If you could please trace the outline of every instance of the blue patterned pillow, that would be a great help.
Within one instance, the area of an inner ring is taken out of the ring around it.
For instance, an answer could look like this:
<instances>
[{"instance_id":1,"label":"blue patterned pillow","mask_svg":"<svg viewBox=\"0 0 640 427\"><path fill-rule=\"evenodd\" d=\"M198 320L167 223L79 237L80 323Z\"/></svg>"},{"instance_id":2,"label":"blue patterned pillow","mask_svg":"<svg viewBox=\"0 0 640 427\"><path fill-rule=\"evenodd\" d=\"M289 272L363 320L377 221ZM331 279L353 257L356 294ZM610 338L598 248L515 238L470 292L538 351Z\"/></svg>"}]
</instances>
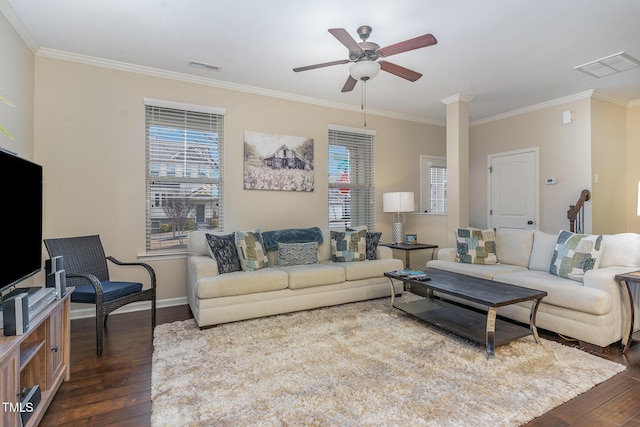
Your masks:
<instances>
[{"instance_id":1,"label":"blue patterned pillow","mask_svg":"<svg viewBox=\"0 0 640 427\"><path fill-rule=\"evenodd\" d=\"M318 263L318 255L317 250L318 246L318 242L311 242L307 243L286 243L288 244L278 243L278 257L279 265L283 266L292 265L305 265Z\"/></svg>"},{"instance_id":2,"label":"blue patterned pillow","mask_svg":"<svg viewBox=\"0 0 640 427\"><path fill-rule=\"evenodd\" d=\"M235 242L239 252L239 257L242 270L247 271L254 271L269 267L269 263L267 253L264 247L262 236L259 229L255 229L250 231L237 231L235 234Z\"/></svg>"},{"instance_id":3,"label":"blue patterned pillow","mask_svg":"<svg viewBox=\"0 0 640 427\"><path fill-rule=\"evenodd\" d=\"M366 230L361 230L356 232L341 232L331 231L331 259L335 262L341 262L366 261Z\"/></svg>"},{"instance_id":4,"label":"blue patterned pillow","mask_svg":"<svg viewBox=\"0 0 640 427\"><path fill-rule=\"evenodd\" d=\"M206 237L210 256L216 260L218 268L218 273L221 274L237 271L241 271L241 267L235 243L235 233L233 233L222 235L215 235L206 233Z\"/></svg>"}]
</instances>

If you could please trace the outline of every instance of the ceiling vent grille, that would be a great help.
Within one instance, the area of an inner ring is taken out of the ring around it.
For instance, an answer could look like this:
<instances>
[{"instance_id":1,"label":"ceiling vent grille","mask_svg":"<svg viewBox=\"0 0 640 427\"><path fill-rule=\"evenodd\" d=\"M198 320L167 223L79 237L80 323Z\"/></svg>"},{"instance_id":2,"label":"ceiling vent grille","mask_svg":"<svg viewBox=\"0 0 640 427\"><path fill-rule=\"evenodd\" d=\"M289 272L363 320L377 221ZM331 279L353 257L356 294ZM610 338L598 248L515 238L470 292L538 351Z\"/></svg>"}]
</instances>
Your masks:
<instances>
[{"instance_id":1,"label":"ceiling vent grille","mask_svg":"<svg viewBox=\"0 0 640 427\"><path fill-rule=\"evenodd\" d=\"M640 66L640 61L623 52L620 52L576 67L575 69L594 77L599 78L634 68Z\"/></svg>"},{"instance_id":2,"label":"ceiling vent grille","mask_svg":"<svg viewBox=\"0 0 640 427\"><path fill-rule=\"evenodd\" d=\"M195 61L190 61L189 60L188 65L195 68L212 70L215 71L221 71L223 67Z\"/></svg>"}]
</instances>

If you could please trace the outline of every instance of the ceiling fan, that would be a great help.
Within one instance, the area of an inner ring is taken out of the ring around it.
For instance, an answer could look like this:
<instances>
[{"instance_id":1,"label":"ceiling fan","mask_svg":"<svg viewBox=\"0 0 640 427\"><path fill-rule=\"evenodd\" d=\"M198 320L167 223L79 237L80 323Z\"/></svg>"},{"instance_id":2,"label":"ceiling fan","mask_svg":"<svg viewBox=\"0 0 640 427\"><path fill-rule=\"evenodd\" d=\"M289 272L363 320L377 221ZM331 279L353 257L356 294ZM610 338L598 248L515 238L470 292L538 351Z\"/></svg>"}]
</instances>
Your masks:
<instances>
[{"instance_id":1,"label":"ceiling fan","mask_svg":"<svg viewBox=\"0 0 640 427\"><path fill-rule=\"evenodd\" d=\"M342 92L349 92L354 88L358 80L366 81L376 76L380 69L412 82L417 80L423 75L417 72L384 60L378 61L379 58L385 58L392 55L437 44L436 39L431 33L381 48L378 44L367 41L373 29L369 26L361 26L356 30L362 42L356 42L344 28L334 28L327 30L349 50L349 59L345 59L301 67L293 68L294 73L335 65L345 64L351 62L355 63L350 67L350 75L342 88Z\"/></svg>"}]
</instances>

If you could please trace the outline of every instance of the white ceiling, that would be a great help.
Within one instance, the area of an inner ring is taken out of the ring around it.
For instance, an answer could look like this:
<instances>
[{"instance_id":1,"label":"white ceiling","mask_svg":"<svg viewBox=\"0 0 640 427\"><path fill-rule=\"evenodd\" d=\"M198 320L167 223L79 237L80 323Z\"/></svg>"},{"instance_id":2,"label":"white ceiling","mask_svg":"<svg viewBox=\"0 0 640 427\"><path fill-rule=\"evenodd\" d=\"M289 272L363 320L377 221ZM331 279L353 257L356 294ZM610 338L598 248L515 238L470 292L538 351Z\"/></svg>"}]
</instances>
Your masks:
<instances>
[{"instance_id":1,"label":"white ceiling","mask_svg":"<svg viewBox=\"0 0 640 427\"><path fill-rule=\"evenodd\" d=\"M598 79L574 70L576 66L622 51L640 59L640 0L449 0L324 0L314 1L290 0L0 0L0 8L32 48L43 55L97 58L212 80L211 85L222 84L317 102L360 107L362 94L360 84L349 94L340 91L348 75L348 64L295 73L291 68L347 58L347 49L326 30L342 26L357 40L356 28L364 24L374 28L370 40L382 47L431 32L438 40L437 45L392 56L389 61L422 73L424 77L413 83L382 71L366 85L368 112L386 112L427 122L444 123L446 106L440 100L456 94L473 97L469 108L471 121L476 121L591 90L621 105L640 100L640 67ZM190 60L221 66L221 71L202 70L186 66Z\"/></svg>"}]
</instances>

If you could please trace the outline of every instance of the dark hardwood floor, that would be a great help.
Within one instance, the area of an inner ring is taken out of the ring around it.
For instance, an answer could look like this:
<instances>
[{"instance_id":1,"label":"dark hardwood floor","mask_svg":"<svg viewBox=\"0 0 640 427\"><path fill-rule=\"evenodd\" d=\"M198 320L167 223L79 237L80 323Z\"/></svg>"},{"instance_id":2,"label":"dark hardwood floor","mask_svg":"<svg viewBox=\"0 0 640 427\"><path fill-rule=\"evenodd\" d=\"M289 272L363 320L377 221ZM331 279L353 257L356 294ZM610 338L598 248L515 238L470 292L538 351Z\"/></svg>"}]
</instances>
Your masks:
<instances>
[{"instance_id":1,"label":"dark hardwood floor","mask_svg":"<svg viewBox=\"0 0 640 427\"><path fill-rule=\"evenodd\" d=\"M103 356L98 357L95 352L95 319L80 319L71 321L71 380L63 383L40 425L45 426L150 426L151 404L151 389L152 341L149 311L111 315L104 343ZM599 356L628 365L626 371L595 387L585 393L530 422L528 426L640 426L640 344L635 344L625 356L620 353L617 346L612 346ZM158 324L187 319L193 317L187 305L158 309L157 316ZM560 338L543 332L541 336L563 342ZM468 425L475 424L471 418Z\"/></svg>"}]
</instances>

